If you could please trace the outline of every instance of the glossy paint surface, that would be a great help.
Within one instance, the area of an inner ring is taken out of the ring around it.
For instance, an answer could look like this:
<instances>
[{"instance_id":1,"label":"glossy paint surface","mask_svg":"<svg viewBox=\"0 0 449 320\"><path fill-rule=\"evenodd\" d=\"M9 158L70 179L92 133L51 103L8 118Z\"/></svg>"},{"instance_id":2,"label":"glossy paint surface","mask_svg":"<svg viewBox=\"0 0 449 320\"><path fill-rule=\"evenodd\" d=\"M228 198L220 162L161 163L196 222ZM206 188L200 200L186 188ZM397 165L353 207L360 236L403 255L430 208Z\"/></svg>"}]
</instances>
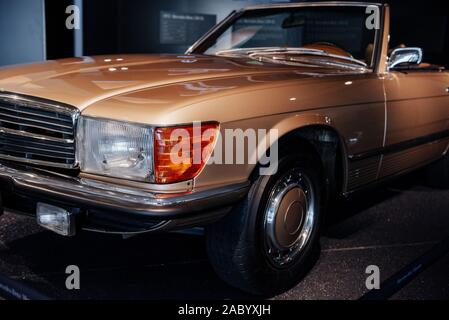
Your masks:
<instances>
[{"instance_id":1,"label":"glossy paint surface","mask_svg":"<svg viewBox=\"0 0 449 320\"><path fill-rule=\"evenodd\" d=\"M297 129L313 125L333 128L339 134L346 163L344 192L354 190L384 177L390 176L440 157L448 146L448 140L443 140L431 147L427 146L384 157L380 155L357 161L350 161L349 157L443 131L449 130L449 76L447 72L431 71L385 72L388 28L388 19L385 23L384 40L379 57L381 68L366 73L334 67L303 67L263 62L247 58L230 58L202 55L128 55L75 58L14 67L0 68L0 90L18 93L61 102L77 107L83 115L154 125L170 125L190 123L196 121L216 121L220 123L222 132L227 129L277 129L280 137ZM246 181L254 168L254 164L239 165L208 165L194 181L197 189Z\"/></svg>"}]
</instances>

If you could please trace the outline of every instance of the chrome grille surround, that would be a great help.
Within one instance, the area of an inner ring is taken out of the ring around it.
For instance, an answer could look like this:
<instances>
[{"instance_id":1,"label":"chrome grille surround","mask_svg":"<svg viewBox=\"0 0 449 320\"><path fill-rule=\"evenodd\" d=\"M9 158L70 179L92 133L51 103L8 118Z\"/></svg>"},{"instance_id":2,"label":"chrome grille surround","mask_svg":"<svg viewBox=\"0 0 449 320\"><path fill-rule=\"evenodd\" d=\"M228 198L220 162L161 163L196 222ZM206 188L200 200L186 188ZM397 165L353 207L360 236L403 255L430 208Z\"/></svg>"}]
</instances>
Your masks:
<instances>
[{"instance_id":1,"label":"chrome grille surround","mask_svg":"<svg viewBox=\"0 0 449 320\"><path fill-rule=\"evenodd\" d=\"M80 112L77 108L60 103L13 93L0 91L0 159L57 168L73 169L78 167L78 162L76 156L76 127Z\"/></svg>"}]
</instances>

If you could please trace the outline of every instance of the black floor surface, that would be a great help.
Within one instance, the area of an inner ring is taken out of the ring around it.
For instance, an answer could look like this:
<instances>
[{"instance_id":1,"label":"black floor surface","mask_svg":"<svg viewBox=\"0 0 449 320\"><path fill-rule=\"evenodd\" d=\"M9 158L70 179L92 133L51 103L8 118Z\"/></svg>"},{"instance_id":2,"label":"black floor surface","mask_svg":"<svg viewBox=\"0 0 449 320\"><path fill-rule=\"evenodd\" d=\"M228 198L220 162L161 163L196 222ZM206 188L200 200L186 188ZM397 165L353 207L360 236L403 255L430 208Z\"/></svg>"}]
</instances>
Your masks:
<instances>
[{"instance_id":1,"label":"black floor surface","mask_svg":"<svg viewBox=\"0 0 449 320\"><path fill-rule=\"evenodd\" d=\"M4 214L0 219L0 273L21 281L55 298L74 299L224 299L254 298L224 284L214 273L207 260L203 236L178 234L149 235L123 240L119 237L84 233L74 238L66 239L40 229L31 219ZM316 266L303 281L290 291L273 298L282 300L313 299L357 299L367 291L365 284L367 265L378 265L383 281L423 254L449 235L449 190L432 189L424 186L419 179L409 176L381 189L369 191L331 209L329 221L322 239L322 251ZM423 273L391 298L420 300L449 298L449 254ZM78 265L81 271L81 291L69 291L65 289L65 268L70 265Z\"/></svg>"}]
</instances>

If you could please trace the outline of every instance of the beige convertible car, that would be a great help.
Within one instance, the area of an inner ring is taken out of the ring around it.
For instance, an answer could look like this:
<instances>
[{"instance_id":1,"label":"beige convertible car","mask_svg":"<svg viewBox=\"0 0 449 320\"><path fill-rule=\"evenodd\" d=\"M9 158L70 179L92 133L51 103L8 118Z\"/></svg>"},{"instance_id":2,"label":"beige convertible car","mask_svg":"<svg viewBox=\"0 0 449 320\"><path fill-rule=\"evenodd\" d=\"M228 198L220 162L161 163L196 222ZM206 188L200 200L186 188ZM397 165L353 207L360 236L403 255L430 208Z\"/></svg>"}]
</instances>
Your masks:
<instances>
[{"instance_id":1,"label":"beige convertible car","mask_svg":"<svg viewBox=\"0 0 449 320\"><path fill-rule=\"evenodd\" d=\"M434 182L443 186L449 184L449 75L443 68L423 62L423 50L413 47L390 47L390 8L386 5L349 2L318 2L249 7L231 14L196 43L184 55L123 55L74 58L0 69L0 172L2 207L4 211L34 217L39 225L65 236L72 236L81 230L120 234L126 236L149 232L162 232L205 226L209 256L214 269L228 283L251 293L268 295L287 290L298 282L310 265L319 242L320 226L330 199L345 196L429 164L429 173Z\"/></svg>"}]
</instances>

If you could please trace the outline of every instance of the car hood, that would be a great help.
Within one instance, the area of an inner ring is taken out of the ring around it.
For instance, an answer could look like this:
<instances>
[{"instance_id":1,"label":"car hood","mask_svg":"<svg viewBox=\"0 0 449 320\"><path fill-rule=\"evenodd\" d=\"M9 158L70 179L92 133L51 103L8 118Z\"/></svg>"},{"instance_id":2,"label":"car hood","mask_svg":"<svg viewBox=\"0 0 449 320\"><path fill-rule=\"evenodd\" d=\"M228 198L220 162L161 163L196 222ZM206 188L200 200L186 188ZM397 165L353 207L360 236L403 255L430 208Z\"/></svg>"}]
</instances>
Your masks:
<instances>
[{"instance_id":1,"label":"car hood","mask_svg":"<svg viewBox=\"0 0 449 320\"><path fill-rule=\"evenodd\" d=\"M73 58L25 65L0 68L0 90L22 94L62 102L76 107L82 110L96 103L110 98L148 89L153 89L176 84L218 79L225 79L267 74L271 76L278 74L278 81L284 74L287 80L294 74L295 78L317 76L338 71L313 67L313 74L310 67L300 69L278 64L264 63L250 59L241 59L201 55L121 55L119 56L104 56Z\"/></svg>"}]
</instances>

